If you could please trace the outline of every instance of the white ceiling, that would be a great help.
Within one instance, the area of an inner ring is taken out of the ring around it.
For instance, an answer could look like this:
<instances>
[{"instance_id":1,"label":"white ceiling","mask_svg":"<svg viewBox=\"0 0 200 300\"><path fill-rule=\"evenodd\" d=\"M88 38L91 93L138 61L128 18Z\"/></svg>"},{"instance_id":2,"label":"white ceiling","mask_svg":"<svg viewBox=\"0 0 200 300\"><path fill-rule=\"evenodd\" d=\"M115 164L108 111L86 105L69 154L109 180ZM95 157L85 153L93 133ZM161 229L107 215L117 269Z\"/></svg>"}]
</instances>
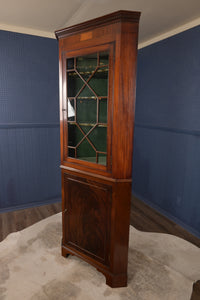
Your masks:
<instances>
[{"instance_id":1,"label":"white ceiling","mask_svg":"<svg viewBox=\"0 0 200 300\"><path fill-rule=\"evenodd\" d=\"M150 41L158 40L176 33L177 26L180 28L179 32L183 30L200 24L200 0L0 0L0 29L41 35L43 36L54 37L55 30L88 20L109 13L119 10L136 10L142 13L140 22L139 43L144 45Z\"/></svg>"}]
</instances>

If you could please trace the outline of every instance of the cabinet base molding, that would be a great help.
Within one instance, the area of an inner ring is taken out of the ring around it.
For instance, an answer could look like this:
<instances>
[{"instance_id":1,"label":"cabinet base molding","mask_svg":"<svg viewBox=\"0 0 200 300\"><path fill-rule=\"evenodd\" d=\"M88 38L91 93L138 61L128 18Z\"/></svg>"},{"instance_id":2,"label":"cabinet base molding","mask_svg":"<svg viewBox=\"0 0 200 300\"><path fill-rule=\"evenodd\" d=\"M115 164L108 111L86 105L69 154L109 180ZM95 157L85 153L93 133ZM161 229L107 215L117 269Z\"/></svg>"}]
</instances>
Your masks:
<instances>
[{"instance_id":1,"label":"cabinet base molding","mask_svg":"<svg viewBox=\"0 0 200 300\"><path fill-rule=\"evenodd\" d=\"M94 260L89 259L87 256L83 256L83 254L78 252L79 251L74 251L74 250L62 244L61 251L62 256L66 258L67 259L70 255L74 256L74 255L78 257L91 265L96 268L96 270L104 275L106 280L106 284L111 287L113 288L126 287L127 285L127 273L120 274L116 273L116 274L111 272L108 268L104 266L99 264Z\"/></svg>"},{"instance_id":2,"label":"cabinet base molding","mask_svg":"<svg viewBox=\"0 0 200 300\"><path fill-rule=\"evenodd\" d=\"M108 274L106 275L105 273L106 279L106 284L111 287L113 288L126 287L127 285L127 274Z\"/></svg>"}]
</instances>

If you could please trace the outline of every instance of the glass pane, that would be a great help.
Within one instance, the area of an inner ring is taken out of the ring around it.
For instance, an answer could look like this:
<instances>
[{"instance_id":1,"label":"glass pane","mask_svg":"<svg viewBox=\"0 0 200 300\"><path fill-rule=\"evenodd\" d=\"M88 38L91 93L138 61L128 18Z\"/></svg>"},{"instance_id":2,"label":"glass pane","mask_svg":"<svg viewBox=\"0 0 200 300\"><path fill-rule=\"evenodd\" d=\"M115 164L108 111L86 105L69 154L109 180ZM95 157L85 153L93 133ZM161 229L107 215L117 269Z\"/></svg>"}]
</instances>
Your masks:
<instances>
[{"instance_id":1,"label":"glass pane","mask_svg":"<svg viewBox=\"0 0 200 300\"><path fill-rule=\"evenodd\" d=\"M106 67L102 67L104 68L99 68L95 73L89 82L90 87L91 87L98 96L107 96L108 94L108 68Z\"/></svg>"},{"instance_id":2,"label":"glass pane","mask_svg":"<svg viewBox=\"0 0 200 300\"><path fill-rule=\"evenodd\" d=\"M73 99L68 99L68 106L67 111L68 117L68 121L75 121L75 100Z\"/></svg>"},{"instance_id":3,"label":"glass pane","mask_svg":"<svg viewBox=\"0 0 200 300\"><path fill-rule=\"evenodd\" d=\"M106 165L107 161L107 155L106 154L98 153L98 163L104 165Z\"/></svg>"},{"instance_id":4,"label":"glass pane","mask_svg":"<svg viewBox=\"0 0 200 300\"><path fill-rule=\"evenodd\" d=\"M67 96L70 97L75 97L83 85L84 83L82 79L81 79L77 73L72 71L73 72L68 72L67 75Z\"/></svg>"},{"instance_id":5,"label":"glass pane","mask_svg":"<svg viewBox=\"0 0 200 300\"><path fill-rule=\"evenodd\" d=\"M107 123L107 99L102 98L102 99L99 100L99 123Z\"/></svg>"},{"instance_id":6,"label":"glass pane","mask_svg":"<svg viewBox=\"0 0 200 300\"><path fill-rule=\"evenodd\" d=\"M90 124L82 123L84 124L80 126L84 133L86 134L94 127L90 126Z\"/></svg>"},{"instance_id":7,"label":"glass pane","mask_svg":"<svg viewBox=\"0 0 200 300\"><path fill-rule=\"evenodd\" d=\"M95 69L97 66L97 53L93 53L95 54L90 54L85 56L77 57L76 62L76 67L79 72L91 71L95 70Z\"/></svg>"},{"instance_id":8,"label":"glass pane","mask_svg":"<svg viewBox=\"0 0 200 300\"><path fill-rule=\"evenodd\" d=\"M74 158L75 158L75 149L71 148L68 148L68 156Z\"/></svg>"},{"instance_id":9,"label":"glass pane","mask_svg":"<svg viewBox=\"0 0 200 300\"><path fill-rule=\"evenodd\" d=\"M104 51L106 52L100 52L99 57L100 61L100 65L108 65L109 61L109 56L108 51Z\"/></svg>"},{"instance_id":10,"label":"glass pane","mask_svg":"<svg viewBox=\"0 0 200 300\"><path fill-rule=\"evenodd\" d=\"M70 58L68 59L67 60L67 70L74 69L74 58Z\"/></svg>"},{"instance_id":11,"label":"glass pane","mask_svg":"<svg viewBox=\"0 0 200 300\"><path fill-rule=\"evenodd\" d=\"M97 113L97 102L96 98L77 98L77 122L81 124L82 123L90 123L94 124L96 123Z\"/></svg>"},{"instance_id":12,"label":"glass pane","mask_svg":"<svg viewBox=\"0 0 200 300\"><path fill-rule=\"evenodd\" d=\"M95 97L95 95L90 88L86 85L85 85L83 89L79 95L78 97L81 98L83 98L88 97L86 98L91 97ZM84 83L83 80L82 82Z\"/></svg>"},{"instance_id":13,"label":"glass pane","mask_svg":"<svg viewBox=\"0 0 200 300\"><path fill-rule=\"evenodd\" d=\"M74 124L72 124L68 123L68 146L76 147L76 146L81 140L84 136L77 126Z\"/></svg>"},{"instance_id":14,"label":"glass pane","mask_svg":"<svg viewBox=\"0 0 200 300\"><path fill-rule=\"evenodd\" d=\"M77 158L79 158L79 159L88 161L92 162L96 162L96 153L95 151L87 140L85 139L77 148Z\"/></svg>"},{"instance_id":15,"label":"glass pane","mask_svg":"<svg viewBox=\"0 0 200 300\"><path fill-rule=\"evenodd\" d=\"M107 150L107 127L105 127L98 125L88 136L88 137L92 143L95 147L97 151L106 152Z\"/></svg>"},{"instance_id":16,"label":"glass pane","mask_svg":"<svg viewBox=\"0 0 200 300\"><path fill-rule=\"evenodd\" d=\"M84 80L88 81L87 80L91 75L93 73L97 66L97 53L93 54L91 54L86 56L80 57L77 58L77 67L76 65L77 70L84 79Z\"/></svg>"}]
</instances>

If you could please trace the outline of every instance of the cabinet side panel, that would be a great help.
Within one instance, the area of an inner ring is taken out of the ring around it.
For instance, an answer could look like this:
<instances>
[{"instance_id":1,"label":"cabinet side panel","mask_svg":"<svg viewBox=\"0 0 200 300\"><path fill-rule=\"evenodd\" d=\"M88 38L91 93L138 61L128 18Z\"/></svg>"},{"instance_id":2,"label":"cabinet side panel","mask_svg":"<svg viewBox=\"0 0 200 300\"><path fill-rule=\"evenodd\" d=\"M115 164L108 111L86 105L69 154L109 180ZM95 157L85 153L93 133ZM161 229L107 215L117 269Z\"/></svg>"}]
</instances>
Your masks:
<instances>
[{"instance_id":1,"label":"cabinet side panel","mask_svg":"<svg viewBox=\"0 0 200 300\"><path fill-rule=\"evenodd\" d=\"M136 70L137 44L137 24L130 24L122 23L117 36L116 46L115 67L114 101L113 122L113 138L112 149L114 149L113 154L113 166L112 164L114 178L131 178L132 174L133 137L135 110Z\"/></svg>"},{"instance_id":2,"label":"cabinet side panel","mask_svg":"<svg viewBox=\"0 0 200 300\"><path fill-rule=\"evenodd\" d=\"M111 269L114 274L127 274L128 252L129 235L130 217L131 192L131 183L116 183L113 189L112 205L113 205L112 223L111 234Z\"/></svg>"}]
</instances>

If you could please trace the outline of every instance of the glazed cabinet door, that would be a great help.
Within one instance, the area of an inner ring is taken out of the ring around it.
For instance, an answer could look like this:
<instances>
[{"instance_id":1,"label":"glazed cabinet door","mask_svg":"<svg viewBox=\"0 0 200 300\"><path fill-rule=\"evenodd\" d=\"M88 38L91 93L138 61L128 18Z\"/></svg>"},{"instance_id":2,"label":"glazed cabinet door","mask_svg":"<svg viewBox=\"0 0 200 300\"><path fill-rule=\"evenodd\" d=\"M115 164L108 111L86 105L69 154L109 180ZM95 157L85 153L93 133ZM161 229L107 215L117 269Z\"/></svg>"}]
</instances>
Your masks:
<instances>
[{"instance_id":1,"label":"glazed cabinet door","mask_svg":"<svg viewBox=\"0 0 200 300\"><path fill-rule=\"evenodd\" d=\"M85 254L105 265L109 265L110 244L109 246L110 235L111 205L111 187L99 183L75 176L64 173L64 177L63 181L64 187L64 206L63 243L67 246L77 250L80 252Z\"/></svg>"},{"instance_id":2,"label":"glazed cabinet door","mask_svg":"<svg viewBox=\"0 0 200 300\"><path fill-rule=\"evenodd\" d=\"M99 170L109 170L111 163L111 140L112 94L110 91L112 85L113 59L113 49L112 44L96 47L92 47L79 51L63 52L63 94L61 106L62 110L63 125L61 139L63 139L63 161L68 163L85 166Z\"/></svg>"}]
</instances>

